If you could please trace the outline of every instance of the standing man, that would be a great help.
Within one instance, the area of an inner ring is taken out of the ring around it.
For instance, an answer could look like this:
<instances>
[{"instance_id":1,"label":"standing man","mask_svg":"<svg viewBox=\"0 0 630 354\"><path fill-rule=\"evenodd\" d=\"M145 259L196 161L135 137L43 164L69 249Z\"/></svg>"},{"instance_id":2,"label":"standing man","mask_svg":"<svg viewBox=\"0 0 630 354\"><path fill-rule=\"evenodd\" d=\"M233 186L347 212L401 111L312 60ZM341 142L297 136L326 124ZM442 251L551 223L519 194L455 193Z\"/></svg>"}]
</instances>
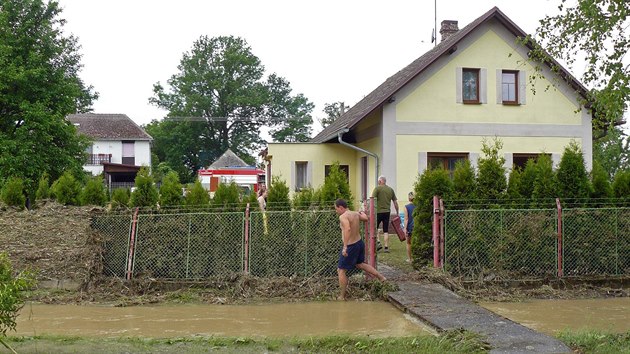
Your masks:
<instances>
[{"instance_id":1,"label":"standing man","mask_svg":"<svg viewBox=\"0 0 630 354\"><path fill-rule=\"evenodd\" d=\"M390 187L386 185L386 177L381 175L378 179L378 186L373 190L372 197L376 197L376 211L377 215L376 228L382 223L383 236L384 240L384 252L389 253L389 234L388 232L391 209L391 204L393 201L397 216L399 213L399 209L396 196L394 190Z\"/></svg>"},{"instance_id":2,"label":"standing man","mask_svg":"<svg viewBox=\"0 0 630 354\"><path fill-rule=\"evenodd\" d=\"M338 263L338 274L341 291L338 300L346 301L346 293L348 282L346 271L355 268L355 267L364 271L377 278L381 281L385 281L387 279L374 268L365 262L365 245L359 234L360 227L359 222L368 220L367 215L363 212L350 211L345 200L338 198L335 202L335 208L336 212L339 216L340 226L342 233L343 248L340 253Z\"/></svg>"}]
</instances>

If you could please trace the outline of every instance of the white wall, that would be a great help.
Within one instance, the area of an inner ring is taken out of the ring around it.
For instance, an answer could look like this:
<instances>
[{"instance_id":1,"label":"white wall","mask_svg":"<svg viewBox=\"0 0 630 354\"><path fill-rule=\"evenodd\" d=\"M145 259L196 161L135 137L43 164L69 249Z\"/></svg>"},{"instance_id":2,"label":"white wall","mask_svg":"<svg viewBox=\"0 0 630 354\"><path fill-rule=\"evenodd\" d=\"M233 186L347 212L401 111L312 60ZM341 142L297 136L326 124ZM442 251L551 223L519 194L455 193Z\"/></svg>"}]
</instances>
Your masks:
<instances>
[{"instance_id":1,"label":"white wall","mask_svg":"<svg viewBox=\"0 0 630 354\"><path fill-rule=\"evenodd\" d=\"M112 156L111 163L122 164L122 141L108 140L110 141L93 141L93 147L92 154L111 154ZM140 166L151 166L151 158L150 141L135 141L134 145L135 165ZM93 174L94 175L100 175L103 171L103 165L85 165L84 170Z\"/></svg>"}]
</instances>

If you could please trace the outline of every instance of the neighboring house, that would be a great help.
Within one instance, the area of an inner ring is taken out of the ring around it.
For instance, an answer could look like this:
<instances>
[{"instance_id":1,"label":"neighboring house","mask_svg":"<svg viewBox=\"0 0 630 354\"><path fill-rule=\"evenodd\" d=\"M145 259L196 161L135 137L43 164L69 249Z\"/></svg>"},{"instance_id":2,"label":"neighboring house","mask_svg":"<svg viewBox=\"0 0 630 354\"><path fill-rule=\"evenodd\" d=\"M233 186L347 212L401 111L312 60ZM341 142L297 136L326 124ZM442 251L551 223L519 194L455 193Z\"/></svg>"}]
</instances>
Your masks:
<instances>
[{"instance_id":1,"label":"neighboring house","mask_svg":"<svg viewBox=\"0 0 630 354\"><path fill-rule=\"evenodd\" d=\"M132 186L137 173L141 166L151 166L151 155L150 144L153 137L149 135L125 114L103 114L87 113L85 114L74 114L67 116L68 120L75 125L79 134L85 135L92 141L92 145L87 149L88 159L84 169L95 175L103 174L108 187L125 186Z\"/></svg>"},{"instance_id":2,"label":"neighboring house","mask_svg":"<svg viewBox=\"0 0 630 354\"><path fill-rule=\"evenodd\" d=\"M543 153L550 154L557 165L565 147L573 140L581 144L588 170L592 162L591 114L585 109L580 110L579 100L587 90L563 68L560 77L544 65L541 78L530 81L535 73L534 67L527 61L529 49L516 40L527 35L500 10L495 7L459 31L456 21L442 21L442 42L389 78L314 138L308 143L269 143L266 158L267 170L287 181L292 192L309 185L317 187L322 184L329 165L336 161L348 172L350 186L357 201L369 198L379 175L387 176L387 184L394 188L401 204L421 173L430 166L443 166L452 171L457 160L468 159L475 167L481 152L482 140L497 137L502 140L505 166L508 171L515 165L523 165L528 158ZM547 91L548 85L556 85Z\"/></svg>"},{"instance_id":3,"label":"neighboring house","mask_svg":"<svg viewBox=\"0 0 630 354\"><path fill-rule=\"evenodd\" d=\"M219 183L229 183L233 181L238 185L246 192L257 192L261 186L265 184L265 171L249 165L236 155L235 153L228 149L223 155L207 168L198 170L198 177L203 186L212 193L216 191Z\"/></svg>"}]
</instances>

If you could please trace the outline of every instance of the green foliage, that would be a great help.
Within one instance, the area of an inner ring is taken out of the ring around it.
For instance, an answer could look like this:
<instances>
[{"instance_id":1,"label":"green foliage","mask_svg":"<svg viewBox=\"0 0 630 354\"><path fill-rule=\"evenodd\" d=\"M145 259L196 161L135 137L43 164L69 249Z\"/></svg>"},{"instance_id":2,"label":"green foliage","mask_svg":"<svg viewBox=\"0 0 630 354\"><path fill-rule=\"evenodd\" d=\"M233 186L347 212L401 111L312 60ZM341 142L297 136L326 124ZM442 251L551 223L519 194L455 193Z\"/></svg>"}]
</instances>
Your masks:
<instances>
[{"instance_id":1,"label":"green foliage","mask_svg":"<svg viewBox=\"0 0 630 354\"><path fill-rule=\"evenodd\" d=\"M26 199L24 195L24 189L23 182L20 178L12 177L7 180L1 191L1 198L4 203L10 206L15 206L20 208L24 208Z\"/></svg>"},{"instance_id":2,"label":"green foliage","mask_svg":"<svg viewBox=\"0 0 630 354\"><path fill-rule=\"evenodd\" d=\"M3 291L0 291L0 342L2 337L6 337L7 331L16 330L16 320L19 311L23 306L24 292L33 286L35 282L33 276L28 273L21 273L15 276L11 263L6 253L0 253L0 289Z\"/></svg>"},{"instance_id":3,"label":"green foliage","mask_svg":"<svg viewBox=\"0 0 630 354\"><path fill-rule=\"evenodd\" d=\"M571 141L569 145L565 148L556 173L556 177L558 182L558 197L566 199L581 199L588 198L591 192L591 187L585 165L584 158L579 145L575 141Z\"/></svg>"},{"instance_id":4,"label":"green foliage","mask_svg":"<svg viewBox=\"0 0 630 354\"><path fill-rule=\"evenodd\" d=\"M536 32L537 39L541 46L535 45L535 49L529 56L536 62L551 65L554 72L559 73L559 66L548 60L549 56L562 61L568 65L569 70L576 66L583 70L582 81L586 86L596 88L587 93L583 104L592 103L588 107L594 114L593 124L596 129L619 123L630 100L630 68L624 60L630 43L630 34L626 32L629 28L630 8L627 0L579 0L573 3L562 0L559 6L560 14L553 16L548 16L540 21L540 25Z\"/></svg>"},{"instance_id":5,"label":"green foliage","mask_svg":"<svg viewBox=\"0 0 630 354\"><path fill-rule=\"evenodd\" d=\"M611 198L613 195L612 187L607 173L599 162L600 161L594 161L593 168L591 172L591 176L592 190L591 198Z\"/></svg>"},{"instance_id":6,"label":"green foliage","mask_svg":"<svg viewBox=\"0 0 630 354\"><path fill-rule=\"evenodd\" d=\"M79 183L71 172L67 171L58 179L54 182L51 188L52 194L59 203L66 205L77 205L79 201L78 199L81 189L81 187Z\"/></svg>"},{"instance_id":7,"label":"green foliage","mask_svg":"<svg viewBox=\"0 0 630 354\"><path fill-rule=\"evenodd\" d=\"M555 173L553 170L553 164L550 156L546 154L541 154L536 161L536 177L534 183L534 187L532 195L535 205L541 207L549 207L550 200L557 197L557 181L555 177Z\"/></svg>"},{"instance_id":8,"label":"green foliage","mask_svg":"<svg viewBox=\"0 0 630 354\"><path fill-rule=\"evenodd\" d=\"M79 198L82 205L95 205L100 206L104 205L107 199L107 195L105 189L102 177L98 176L100 177L90 178L82 190Z\"/></svg>"},{"instance_id":9,"label":"green foliage","mask_svg":"<svg viewBox=\"0 0 630 354\"><path fill-rule=\"evenodd\" d=\"M498 201L504 198L507 186L504 166L505 160L499 153L503 146L502 140L495 138L491 143L484 138L481 149L483 156L479 158L478 163L477 190L477 198L489 201Z\"/></svg>"},{"instance_id":10,"label":"green foliage","mask_svg":"<svg viewBox=\"0 0 630 354\"><path fill-rule=\"evenodd\" d=\"M215 192L211 203L214 209L219 208L224 211L240 211L240 193L239 186L233 181L229 183L220 183L217 188Z\"/></svg>"},{"instance_id":11,"label":"green foliage","mask_svg":"<svg viewBox=\"0 0 630 354\"><path fill-rule=\"evenodd\" d=\"M613 189L613 193L616 198L630 198L630 170L628 171L618 171L614 179L612 187Z\"/></svg>"},{"instance_id":12,"label":"green foliage","mask_svg":"<svg viewBox=\"0 0 630 354\"><path fill-rule=\"evenodd\" d=\"M534 192L534 188L537 174L536 160L532 159L528 159L520 177L521 177L520 182L519 188L520 194L524 198L532 198Z\"/></svg>"},{"instance_id":13,"label":"green foliage","mask_svg":"<svg viewBox=\"0 0 630 354\"><path fill-rule=\"evenodd\" d=\"M178 174L174 171L170 170L166 174L163 179L159 192L159 202L160 206L176 206L182 204L183 200L182 190L182 186L179 180Z\"/></svg>"},{"instance_id":14,"label":"green foliage","mask_svg":"<svg viewBox=\"0 0 630 354\"><path fill-rule=\"evenodd\" d=\"M87 111L96 95L91 92L91 87L85 87L79 75L81 67L78 40L63 30L65 21L59 17L62 11L57 1L29 0L6 0L1 2L0 21L0 63L2 70L0 77L0 161L0 182L14 176L22 179L26 190L35 190L36 184L43 172L47 172L54 181L65 171L81 172L85 154L86 140L77 135L75 127L64 119L68 114Z\"/></svg>"},{"instance_id":15,"label":"green foliage","mask_svg":"<svg viewBox=\"0 0 630 354\"><path fill-rule=\"evenodd\" d=\"M320 119L319 121L323 128L325 128L346 112L350 107L343 102L336 102L332 103L325 103L323 111L326 115L326 117Z\"/></svg>"},{"instance_id":16,"label":"green foliage","mask_svg":"<svg viewBox=\"0 0 630 354\"><path fill-rule=\"evenodd\" d=\"M448 172L443 169L427 169L418 178L414 185L414 203L416 207L414 210L414 228L412 236L412 243L413 267L417 268L427 263L432 261L432 247L431 243L432 235L433 197L437 195L444 199L450 198L453 192L453 185Z\"/></svg>"},{"instance_id":17,"label":"green foliage","mask_svg":"<svg viewBox=\"0 0 630 354\"><path fill-rule=\"evenodd\" d=\"M608 175L609 180L612 180L613 178L619 170L630 170L630 140L621 128L617 127L611 127L607 129L605 136L594 141L593 146L593 160L599 162Z\"/></svg>"},{"instance_id":18,"label":"green foliage","mask_svg":"<svg viewBox=\"0 0 630 354\"><path fill-rule=\"evenodd\" d=\"M142 166L136 176L134 185L136 189L131 193L130 204L133 207L155 207L158 200L158 191L154 183L153 177L150 174L148 168Z\"/></svg>"},{"instance_id":19,"label":"green foliage","mask_svg":"<svg viewBox=\"0 0 630 354\"><path fill-rule=\"evenodd\" d=\"M209 204L210 198L206 189L202 186L201 182L197 179L192 185L187 188L185 199L185 204L189 206L208 206Z\"/></svg>"},{"instance_id":20,"label":"green foliage","mask_svg":"<svg viewBox=\"0 0 630 354\"><path fill-rule=\"evenodd\" d=\"M456 164L453 176L453 199L460 200L471 200L476 198L476 188L477 190L475 171L469 160L459 160Z\"/></svg>"},{"instance_id":21,"label":"green foliage","mask_svg":"<svg viewBox=\"0 0 630 354\"><path fill-rule=\"evenodd\" d=\"M521 170L515 167L511 171L508 179L507 194L508 198L514 201L514 203L518 203L516 201L523 198L523 195L521 194L522 174Z\"/></svg>"},{"instance_id":22,"label":"green foliage","mask_svg":"<svg viewBox=\"0 0 630 354\"><path fill-rule=\"evenodd\" d=\"M112 191L111 202L112 207L116 208L121 207L125 207L129 205L130 195L130 190L126 188L117 188Z\"/></svg>"},{"instance_id":23,"label":"green foliage","mask_svg":"<svg viewBox=\"0 0 630 354\"><path fill-rule=\"evenodd\" d=\"M165 162L178 172L182 181L187 182L194 180L197 170L214 162L228 149L234 151L245 161L251 164L255 162L253 155L265 142L259 131L262 126L270 126L273 138L285 141L303 141L310 133L312 104L301 94L292 96L288 81L274 74L264 79L265 68L244 39L231 36L209 37L201 36L183 56L178 67L180 71L170 77L167 88L158 82L154 85L151 103L168 111L168 117L199 117L199 120L185 121L165 120L151 122L145 129L154 138L153 148L160 161Z\"/></svg>"},{"instance_id":24,"label":"green foliage","mask_svg":"<svg viewBox=\"0 0 630 354\"><path fill-rule=\"evenodd\" d=\"M328 177L327 175L321 188L320 200L322 205L330 205L331 207L336 200L341 198L346 200L350 209L354 209L353 197L351 193L348 178L345 174L346 173L339 168L339 163L336 162L331 165Z\"/></svg>"},{"instance_id":25,"label":"green foliage","mask_svg":"<svg viewBox=\"0 0 630 354\"><path fill-rule=\"evenodd\" d=\"M268 191L267 204L267 211L286 211L291 210L291 203L289 197L289 189L285 181L281 180L279 176L274 176L270 187Z\"/></svg>"},{"instance_id":26,"label":"green foliage","mask_svg":"<svg viewBox=\"0 0 630 354\"><path fill-rule=\"evenodd\" d=\"M38 183L38 187L36 193L36 199L39 200L44 199L48 199L50 196L51 190L50 192L49 178L48 174L44 173L40 178Z\"/></svg>"},{"instance_id":27,"label":"green foliage","mask_svg":"<svg viewBox=\"0 0 630 354\"><path fill-rule=\"evenodd\" d=\"M315 199L317 197L313 188L309 186L309 187L303 189L295 193L293 199L293 208L296 210L308 210L312 209L319 204L319 199Z\"/></svg>"}]
</instances>

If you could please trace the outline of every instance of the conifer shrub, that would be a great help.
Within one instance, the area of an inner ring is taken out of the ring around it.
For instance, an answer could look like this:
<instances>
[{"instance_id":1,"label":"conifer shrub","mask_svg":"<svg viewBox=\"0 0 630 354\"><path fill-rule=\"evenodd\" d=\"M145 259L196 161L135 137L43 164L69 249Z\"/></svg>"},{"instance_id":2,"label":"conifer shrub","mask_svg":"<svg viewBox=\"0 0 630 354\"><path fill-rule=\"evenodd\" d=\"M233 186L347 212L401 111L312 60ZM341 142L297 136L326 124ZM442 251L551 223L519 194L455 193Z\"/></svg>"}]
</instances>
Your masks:
<instances>
[{"instance_id":1,"label":"conifer shrub","mask_svg":"<svg viewBox=\"0 0 630 354\"><path fill-rule=\"evenodd\" d=\"M546 154L541 154L536 161L536 176L532 196L533 200L532 202L534 207L546 208L555 207L555 201L554 201L558 194L557 189L557 180L553 168L553 164L550 156Z\"/></svg>"},{"instance_id":2,"label":"conifer shrub","mask_svg":"<svg viewBox=\"0 0 630 354\"><path fill-rule=\"evenodd\" d=\"M591 179L592 189L591 198L596 199L600 199L613 198L613 192L611 184L609 180L608 173L604 169L599 161L593 161L593 168L591 172ZM600 205L597 200L595 200L596 205Z\"/></svg>"},{"instance_id":3,"label":"conifer shrub","mask_svg":"<svg viewBox=\"0 0 630 354\"><path fill-rule=\"evenodd\" d=\"M163 177L161 186L159 190L159 202L160 206L174 206L181 205L183 201L182 186L179 180L179 176L176 172L171 170Z\"/></svg>"},{"instance_id":4,"label":"conifer shrub","mask_svg":"<svg viewBox=\"0 0 630 354\"><path fill-rule=\"evenodd\" d=\"M507 191L507 195L511 202L512 206L521 206L520 204L523 198L521 194L522 173L519 168L515 167L510 172L508 179Z\"/></svg>"},{"instance_id":5,"label":"conifer shrub","mask_svg":"<svg viewBox=\"0 0 630 354\"><path fill-rule=\"evenodd\" d=\"M287 211L291 210L291 202L289 196L289 189L285 181L278 176L274 176L272 179L272 183L268 191L267 204L267 211Z\"/></svg>"},{"instance_id":6,"label":"conifer shrub","mask_svg":"<svg viewBox=\"0 0 630 354\"><path fill-rule=\"evenodd\" d=\"M313 188L309 186L309 187L303 189L295 193L292 201L293 203L293 208L296 210L309 210L313 209L317 207L319 203L319 199L316 199L315 192Z\"/></svg>"},{"instance_id":7,"label":"conifer shrub","mask_svg":"<svg viewBox=\"0 0 630 354\"><path fill-rule=\"evenodd\" d=\"M490 142L485 139L482 142L482 146L481 150L483 154L478 161L477 190L477 197L482 200L486 200L490 203L497 204L501 203L505 196L507 185L504 166L505 162L505 158L499 154L503 146L501 139L495 138Z\"/></svg>"},{"instance_id":8,"label":"conifer shrub","mask_svg":"<svg viewBox=\"0 0 630 354\"><path fill-rule=\"evenodd\" d=\"M588 198L591 192L591 188L585 164L584 158L579 145L575 141L571 141L565 148L560 162L556 172L558 197L570 201L575 206L583 204L585 198ZM576 199L582 199L580 202Z\"/></svg>"},{"instance_id":9,"label":"conifer shrub","mask_svg":"<svg viewBox=\"0 0 630 354\"><path fill-rule=\"evenodd\" d=\"M52 194L57 201L61 204L68 205L79 205L79 197L81 190L81 186L72 173L66 170L53 184L51 188Z\"/></svg>"},{"instance_id":10,"label":"conifer shrub","mask_svg":"<svg viewBox=\"0 0 630 354\"><path fill-rule=\"evenodd\" d=\"M338 161L331 165L329 174L325 179L324 183L321 188L320 197L321 204L326 208L330 207L331 209L336 199L344 199L348 204L349 209L354 210L354 203L350 188L348 181L348 176L346 176L345 172L340 169Z\"/></svg>"},{"instance_id":11,"label":"conifer shrub","mask_svg":"<svg viewBox=\"0 0 630 354\"><path fill-rule=\"evenodd\" d=\"M111 206L114 208L120 208L129 206L130 194L130 190L126 188L117 188L112 191L111 201Z\"/></svg>"},{"instance_id":12,"label":"conifer shrub","mask_svg":"<svg viewBox=\"0 0 630 354\"><path fill-rule=\"evenodd\" d=\"M131 207L155 207L158 200L158 191L154 183L153 177L150 174L148 168L142 166L136 176L134 185L135 189L131 194L130 201Z\"/></svg>"},{"instance_id":13,"label":"conifer shrub","mask_svg":"<svg viewBox=\"0 0 630 354\"><path fill-rule=\"evenodd\" d=\"M475 171L469 160L459 160L456 164L453 176L453 199L457 201L458 209L465 207L471 203L476 197L476 188L477 190Z\"/></svg>"},{"instance_id":14,"label":"conifer shrub","mask_svg":"<svg viewBox=\"0 0 630 354\"><path fill-rule=\"evenodd\" d=\"M238 185L233 181L229 183L221 183L218 185L211 202L213 209L223 211L229 212L238 211L242 211L240 208L240 189Z\"/></svg>"},{"instance_id":15,"label":"conifer shrub","mask_svg":"<svg viewBox=\"0 0 630 354\"><path fill-rule=\"evenodd\" d=\"M206 189L202 186L201 182L197 179L193 184L188 186L186 193L185 200L185 204L188 206L209 206L210 198Z\"/></svg>"},{"instance_id":16,"label":"conifer shrub","mask_svg":"<svg viewBox=\"0 0 630 354\"><path fill-rule=\"evenodd\" d=\"M612 185L614 197L622 199L630 199L630 170L626 171L618 171L615 175L615 177Z\"/></svg>"},{"instance_id":17,"label":"conifer shrub","mask_svg":"<svg viewBox=\"0 0 630 354\"><path fill-rule=\"evenodd\" d=\"M412 235L412 247L413 265L416 269L433 261L432 233L433 201L433 197L437 195L444 199L448 199L452 196L453 185L448 172L443 169L427 169L418 178L414 185L414 203L416 207L414 211L414 229Z\"/></svg>"},{"instance_id":18,"label":"conifer shrub","mask_svg":"<svg viewBox=\"0 0 630 354\"><path fill-rule=\"evenodd\" d=\"M38 182L38 187L36 193L36 200L39 200L46 199L50 198L51 191L50 190L49 177L47 173L43 173Z\"/></svg>"},{"instance_id":19,"label":"conifer shrub","mask_svg":"<svg viewBox=\"0 0 630 354\"><path fill-rule=\"evenodd\" d=\"M526 163L521 174L519 187L520 195L525 199L525 203L531 203L531 199L533 198L534 187L536 179L537 174L536 161L535 159L529 158Z\"/></svg>"},{"instance_id":20,"label":"conifer shrub","mask_svg":"<svg viewBox=\"0 0 630 354\"><path fill-rule=\"evenodd\" d=\"M95 205L100 206L104 205L107 199L107 195L104 186L102 177L99 176L89 179L86 184L81 191L79 198L82 205Z\"/></svg>"},{"instance_id":21,"label":"conifer shrub","mask_svg":"<svg viewBox=\"0 0 630 354\"><path fill-rule=\"evenodd\" d=\"M24 194L24 190L23 179L16 177L10 177L6 182L1 190L2 194L1 196L4 203L10 206L14 206L23 209L25 205L26 199Z\"/></svg>"}]
</instances>

